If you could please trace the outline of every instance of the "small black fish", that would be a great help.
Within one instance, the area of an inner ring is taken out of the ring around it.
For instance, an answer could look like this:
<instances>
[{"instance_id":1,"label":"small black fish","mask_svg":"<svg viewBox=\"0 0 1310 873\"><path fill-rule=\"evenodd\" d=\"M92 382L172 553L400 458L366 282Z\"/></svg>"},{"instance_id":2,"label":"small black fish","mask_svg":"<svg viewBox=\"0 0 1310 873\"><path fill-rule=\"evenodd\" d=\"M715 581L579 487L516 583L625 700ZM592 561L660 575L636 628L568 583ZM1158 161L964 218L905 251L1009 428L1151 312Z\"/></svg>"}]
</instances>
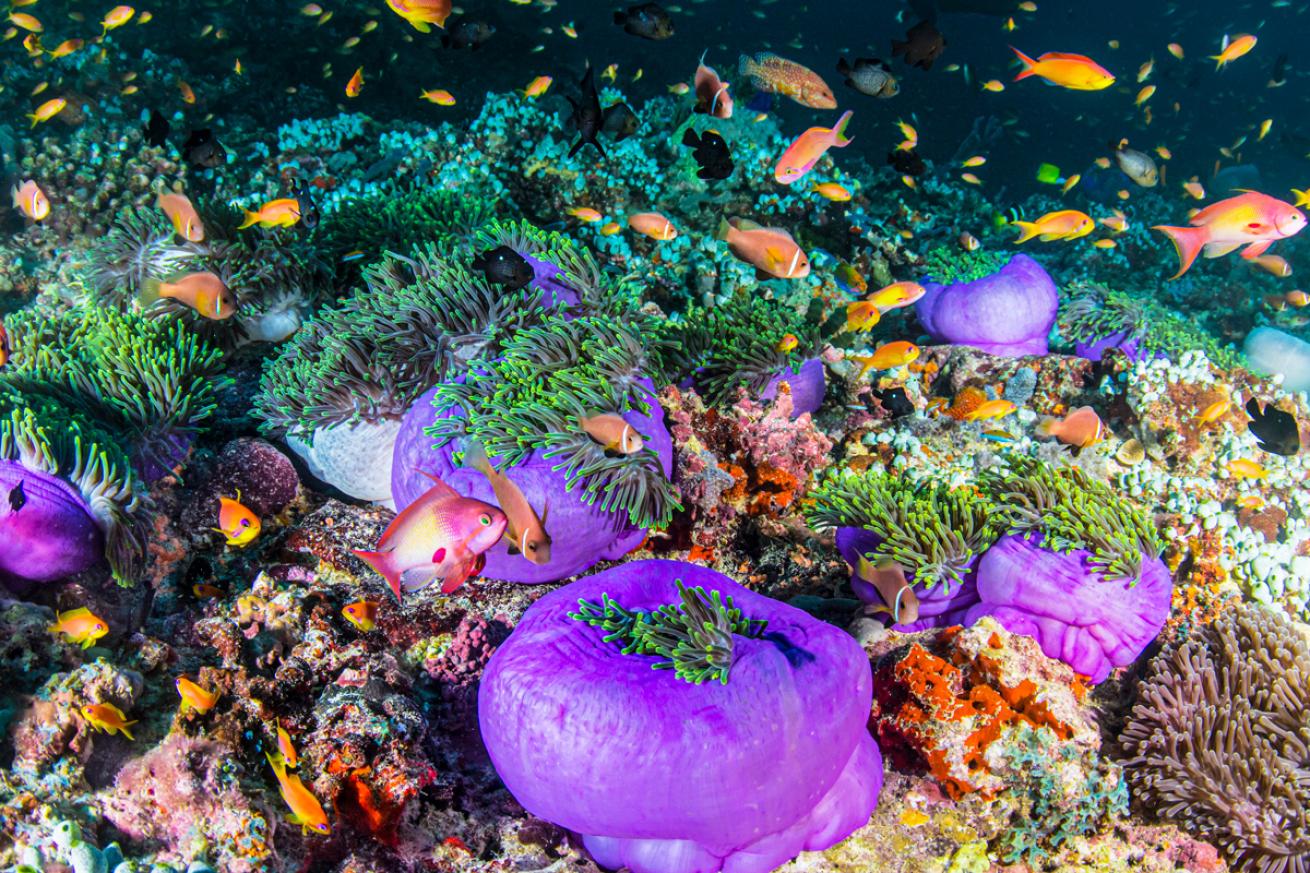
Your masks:
<instances>
[{"instance_id":1,"label":"small black fish","mask_svg":"<svg viewBox=\"0 0 1310 873\"><path fill-rule=\"evenodd\" d=\"M1276 88L1284 86L1287 82L1288 57L1286 53L1281 53L1276 60L1267 87Z\"/></svg>"},{"instance_id":2,"label":"small black fish","mask_svg":"<svg viewBox=\"0 0 1310 873\"><path fill-rule=\"evenodd\" d=\"M567 97L573 108L572 120L579 134L579 139L569 151L567 156L572 157L581 149L584 144L591 143L605 157L605 153L597 139L604 122L604 117L600 107L598 94L595 86L593 69L588 65L580 84L582 92L580 100L575 100L571 97Z\"/></svg>"},{"instance_id":3,"label":"small black fish","mask_svg":"<svg viewBox=\"0 0 1310 873\"><path fill-rule=\"evenodd\" d=\"M213 169L226 164L227 154L225 148L215 139L212 129L192 129L183 145L183 154L187 162L197 167Z\"/></svg>"},{"instance_id":4,"label":"small black fish","mask_svg":"<svg viewBox=\"0 0 1310 873\"><path fill-rule=\"evenodd\" d=\"M464 18L447 28L441 39L443 47L447 48L476 50L496 33L496 28L492 25L483 21Z\"/></svg>"},{"instance_id":5,"label":"small black fish","mask_svg":"<svg viewBox=\"0 0 1310 873\"><path fill-rule=\"evenodd\" d=\"M11 511L16 512L23 508L26 502L26 498L21 480L15 487L10 490L8 498Z\"/></svg>"},{"instance_id":6,"label":"small black fish","mask_svg":"<svg viewBox=\"0 0 1310 873\"><path fill-rule=\"evenodd\" d=\"M687 128L682 139L683 144L693 148L693 157L699 166L697 177L703 180L725 179L733 173L734 165L727 143L721 135L713 130L708 130L698 136L695 131Z\"/></svg>"},{"instance_id":7,"label":"small black fish","mask_svg":"<svg viewBox=\"0 0 1310 873\"><path fill-rule=\"evenodd\" d=\"M639 124L638 116L625 102L618 102L606 108L603 113L602 129L613 137L615 142L621 142L636 132Z\"/></svg>"},{"instance_id":8,"label":"small black fish","mask_svg":"<svg viewBox=\"0 0 1310 873\"><path fill-rule=\"evenodd\" d=\"M624 12L614 12L614 24L622 26L626 33L650 40L663 40L672 37L675 31L671 16L662 6L654 2L649 2L631 6Z\"/></svg>"},{"instance_id":9,"label":"small black fish","mask_svg":"<svg viewBox=\"0 0 1310 873\"><path fill-rule=\"evenodd\" d=\"M1294 456L1301 450L1301 442L1298 424L1294 416L1269 404L1261 410L1259 403L1253 396L1245 405L1246 410L1251 419L1248 428L1257 438L1259 447L1265 451L1284 456Z\"/></svg>"},{"instance_id":10,"label":"small black fish","mask_svg":"<svg viewBox=\"0 0 1310 873\"><path fill-rule=\"evenodd\" d=\"M902 55L906 63L924 70L930 70L934 61L941 55L946 45L946 41L942 35L930 21L924 20L910 28L904 41L892 40L892 56Z\"/></svg>"},{"instance_id":11,"label":"small black fish","mask_svg":"<svg viewBox=\"0 0 1310 873\"><path fill-rule=\"evenodd\" d=\"M297 224L307 230L312 231L320 221L320 213L311 188L304 179L298 179L292 188L292 193L299 204L300 218Z\"/></svg>"},{"instance_id":12,"label":"small black fish","mask_svg":"<svg viewBox=\"0 0 1310 873\"><path fill-rule=\"evenodd\" d=\"M915 150L907 150L895 149L889 153L887 160L888 165L892 166L895 170L903 175L918 176L926 172L927 168L925 163Z\"/></svg>"},{"instance_id":13,"label":"small black fish","mask_svg":"<svg viewBox=\"0 0 1310 873\"><path fill-rule=\"evenodd\" d=\"M891 414L894 419L911 414L916 410L913 404L909 399L903 387L893 387L882 391L876 390L871 391L880 402L881 406Z\"/></svg>"},{"instance_id":14,"label":"small black fish","mask_svg":"<svg viewBox=\"0 0 1310 873\"><path fill-rule=\"evenodd\" d=\"M884 99L896 96L899 92L899 84L887 64L877 58L858 58L852 65L844 57L839 59L836 70L844 77L846 85L866 95Z\"/></svg>"},{"instance_id":15,"label":"small black fish","mask_svg":"<svg viewBox=\"0 0 1310 873\"><path fill-rule=\"evenodd\" d=\"M151 109L147 123L142 128L142 132L148 144L153 147L159 147L164 145L171 130L171 126L167 119L156 111Z\"/></svg>"},{"instance_id":16,"label":"small black fish","mask_svg":"<svg viewBox=\"0 0 1310 873\"><path fill-rule=\"evenodd\" d=\"M497 248L481 253L471 262L471 267L482 272L490 283L502 286L507 290L517 290L524 287L535 279L535 273L530 263L511 247L503 245Z\"/></svg>"}]
</instances>

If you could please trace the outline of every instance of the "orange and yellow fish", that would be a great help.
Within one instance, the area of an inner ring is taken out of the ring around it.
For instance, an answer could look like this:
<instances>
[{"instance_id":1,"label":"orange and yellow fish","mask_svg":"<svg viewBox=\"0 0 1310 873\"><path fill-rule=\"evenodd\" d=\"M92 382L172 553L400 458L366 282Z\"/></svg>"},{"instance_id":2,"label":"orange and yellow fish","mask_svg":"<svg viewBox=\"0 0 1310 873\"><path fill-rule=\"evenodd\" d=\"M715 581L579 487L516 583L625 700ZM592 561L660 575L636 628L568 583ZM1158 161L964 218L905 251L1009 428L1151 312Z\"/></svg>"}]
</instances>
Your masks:
<instances>
[{"instance_id":1,"label":"orange and yellow fish","mask_svg":"<svg viewBox=\"0 0 1310 873\"><path fill-rule=\"evenodd\" d=\"M109 10L101 21L102 27L102 37L110 31L127 24L135 14L134 8L127 5L118 5Z\"/></svg>"},{"instance_id":2,"label":"orange and yellow fish","mask_svg":"<svg viewBox=\"0 0 1310 873\"><path fill-rule=\"evenodd\" d=\"M235 314L237 300L233 293L214 272L206 271L186 274L168 282L151 277L143 282L140 299L143 306L149 306L159 299L172 299L189 307L205 318L213 320L225 320Z\"/></svg>"},{"instance_id":3,"label":"orange and yellow fish","mask_svg":"<svg viewBox=\"0 0 1310 873\"><path fill-rule=\"evenodd\" d=\"M1046 417L1037 426L1036 430L1040 436L1053 437L1066 444L1078 448L1086 448L1101 440L1105 432L1104 424L1091 406L1084 406L1075 410L1062 419Z\"/></svg>"},{"instance_id":4,"label":"orange and yellow fish","mask_svg":"<svg viewBox=\"0 0 1310 873\"><path fill-rule=\"evenodd\" d=\"M1196 416L1198 421L1204 424L1213 423L1225 415L1231 409L1232 405L1229 399L1225 398L1216 401L1210 404Z\"/></svg>"},{"instance_id":5,"label":"orange and yellow fish","mask_svg":"<svg viewBox=\"0 0 1310 873\"><path fill-rule=\"evenodd\" d=\"M305 787L297 775L287 773L286 766L281 759L266 751L266 757L273 769L282 798L291 811L288 820L302 827L302 833L330 834L331 830L326 814L321 804L309 789ZM394 4L397 0L388 0Z\"/></svg>"},{"instance_id":6,"label":"orange and yellow fish","mask_svg":"<svg viewBox=\"0 0 1310 873\"><path fill-rule=\"evenodd\" d=\"M301 213L299 201L293 198L280 198L265 203L256 211L244 210L245 218L237 229L244 229L257 224L262 228L285 227L291 227L300 221Z\"/></svg>"},{"instance_id":7,"label":"orange and yellow fish","mask_svg":"<svg viewBox=\"0 0 1310 873\"><path fill-rule=\"evenodd\" d=\"M372 631L376 626L376 619L379 605L378 601L366 600L358 600L346 605L342 610L342 614L349 622L362 631Z\"/></svg>"},{"instance_id":8,"label":"orange and yellow fish","mask_svg":"<svg viewBox=\"0 0 1310 873\"><path fill-rule=\"evenodd\" d=\"M1186 273L1202 250L1208 258L1220 257L1244 246L1240 256L1250 261L1264 254L1273 242L1290 237L1300 232L1306 225L1306 216L1292 205L1258 192L1248 192L1217 202L1193 214L1189 220L1190 227L1156 226L1152 228L1166 234L1176 246L1180 264L1175 279Z\"/></svg>"},{"instance_id":9,"label":"orange and yellow fish","mask_svg":"<svg viewBox=\"0 0 1310 873\"><path fill-rule=\"evenodd\" d=\"M872 303L883 313L896 309L910 306L923 297L926 291L922 285L909 281L903 281L894 283L875 292L867 298Z\"/></svg>"},{"instance_id":10,"label":"orange and yellow fish","mask_svg":"<svg viewBox=\"0 0 1310 873\"><path fill-rule=\"evenodd\" d=\"M345 93L348 98L353 98L358 97L362 90L364 83L362 67L357 67L345 87Z\"/></svg>"},{"instance_id":11,"label":"orange and yellow fish","mask_svg":"<svg viewBox=\"0 0 1310 873\"><path fill-rule=\"evenodd\" d=\"M127 729L130 725L137 724L136 720L127 720L125 714L115 705L107 703L85 704L79 710L81 715L93 729L110 734L120 733L130 740L134 740L134 735Z\"/></svg>"},{"instance_id":12,"label":"orange and yellow fish","mask_svg":"<svg viewBox=\"0 0 1310 873\"><path fill-rule=\"evenodd\" d=\"M81 607L70 611L57 614L56 622L47 627L47 631L56 635L63 635L67 642L78 644L84 649L88 649L108 633L109 628L107 623L84 607Z\"/></svg>"},{"instance_id":13,"label":"orange and yellow fish","mask_svg":"<svg viewBox=\"0 0 1310 873\"><path fill-rule=\"evenodd\" d=\"M1262 465L1255 461L1247 459L1236 459L1227 463L1225 467L1233 476L1239 479L1245 479L1250 478L1260 480L1266 479L1269 474L1268 470Z\"/></svg>"},{"instance_id":14,"label":"orange and yellow fish","mask_svg":"<svg viewBox=\"0 0 1310 873\"><path fill-rule=\"evenodd\" d=\"M174 193L160 193L157 197L155 205L168 217L177 235L191 242L202 242L205 238L205 228L193 204L185 195Z\"/></svg>"},{"instance_id":15,"label":"orange and yellow fish","mask_svg":"<svg viewBox=\"0 0 1310 873\"><path fill-rule=\"evenodd\" d=\"M1095 222L1085 213L1075 210L1063 210L1046 214L1031 222L1021 220L1013 222L1014 226L1020 229L1020 235L1015 241L1017 245L1037 237L1044 242L1059 240L1074 240L1089 234L1095 229Z\"/></svg>"},{"instance_id":16,"label":"orange and yellow fish","mask_svg":"<svg viewBox=\"0 0 1310 873\"><path fill-rule=\"evenodd\" d=\"M830 88L819 75L812 70L800 64L769 53L759 53L753 56L740 55L738 69L740 76L748 79L757 90L766 93L783 95L804 106L815 109L836 109L837 102Z\"/></svg>"},{"instance_id":17,"label":"orange and yellow fish","mask_svg":"<svg viewBox=\"0 0 1310 873\"><path fill-rule=\"evenodd\" d=\"M15 185L11 190L13 206L21 211L23 215L34 221L39 222L45 219L50 214L50 204L48 198L34 180L25 180L19 185Z\"/></svg>"},{"instance_id":18,"label":"orange and yellow fish","mask_svg":"<svg viewBox=\"0 0 1310 873\"><path fill-rule=\"evenodd\" d=\"M650 212L634 214L628 217L627 222L629 227L638 232L653 239L664 241L673 240L677 235L677 231L668 218L659 213Z\"/></svg>"},{"instance_id":19,"label":"orange and yellow fish","mask_svg":"<svg viewBox=\"0 0 1310 873\"><path fill-rule=\"evenodd\" d=\"M846 307L846 316L845 329L854 332L868 331L878 324L881 318L881 313L877 306L866 300L850 302Z\"/></svg>"},{"instance_id":20,"label":"orange and yellow fish","mask_svg":"<svg viewBox=\"0 0 1310 873\"><path fill-rule=\"evenodd\" d=\"M1016 411L1017 407L1013 402L1003 399L995 399L986 401L963 416L963 420L973 422L1004 417Z\"/></svg>"},{"instance_id":21,"label":"orange and yellow fish","mask_svg":"<svg viewBox=\"0 0 1310 873\"><path fill-rule=\"evenodd\" d=\"M434 104L442 106L450 106L455 105L456 101L455 97L447 90L441 89L433 89L429 90L422 90L420 94L420 98Z\"/></svg>"},{"instance_id":22,"label":"orange and yellow fish","mask_svg":"<svg viewBox=\"0 0 1310 873\"><path fill-rule=\"evenodd\" d=\"M903 366L914 361L920 356L921 350L916 344L906 341L894 341L882 345L875 349L874 353L862 361L862 369L861 376L869 369L885 370Z\"/></svg>"},{"instance_id":23,"label":"orange and yellow fish","mask_svg":"<svg viewBox=\"0 0 1310 873\"><path fill-rule=\"evenodd\" d=\"M31 121L31 127L35 127L39 124L48 121L61 113L67 105L67 100L61 97L49 99L37 107L35 111L27 116Z\"/></svg>"},{"instance_id":24,"label":"orange and yellow fish","mask_svg":"<svg viewBox=\"0 0 1310 873\"><path fill-rule=\"evenodd\" d=\"M578 422L583 431L594 441L608 451L629 455L640 452L644 446L644 441L631 424L617 414L605 413L599 415L579 417Z\"/></svg>"},{"instance_id":25,"label":"orange and yellow fish","mask_svg":"<svg viewBox=\"0 0 1310 873\"><path fill-rule=\"evenodd\" d=\"M1257 43L1257 37L1249 34L1239 34L1233 37L1225 35L1221 45L1221 52L1209 59L1216 60L1216 71L1235 60L1249 53Z\"/></svg>"},{"instance_id":26,"label":"orange and yellow fish","mask_svg":"<svg viewBox=\"0 0 1310 873\"><path fill-rule=\"evenodd\" d=\"M417 30L423 33L430 32L432 24L444 30L445 23L452 11L452 0L387 0L387 6Z\"/></svg>"},{"instance_id":27,"label":"orange and yellow fish","mask_svg":"<svg viewBox=\"0 0 1310 873\"><path fill-rule=\"evenodd\" d=\"M180 711L185 714L190 708L202 713L206 713L215 706L220 696L220 692L207 690L184 675L175 679L175 686L181 698Z\"/></svg>"},{"instance_id":28,"label":"orange and yellow fish","mask_svg":"<svg viewBox=\"0 0 1310 873\"><path fill-rule=\"evenodd\" d=\"M524 97L531 98L537 98L544 94L549 88L553 81L553 77L542 75L534 78L526 87L522 92Z\"/></svg>"},{"instance_id":29,"label":"orange and yellow fish","mask_svg":"<svg viewBox=\"0 0 1310 873\"><path fill-rule=\"evenodd\" d=\"M298 765L298 752L288 732L279 724L276 731L276 739L277 751L274 757L287 767L295 769Z\"/></svg>"},{"instance_id":30,"label":"orange and yellow fish","mask_svg":"<svg viewBox=\"0 0 1310 873\"><path fill-rule=\"evenodd\" d=\"M1025 67L1015 78L1015 82L1033 76L1038 76L1050 84L1074 90L1092 91L1106 89L1115 82L1115 76L1088 57L1076 54L1048 52L1034 60L1012 46L1010 46Z\"/></svg>"},{"instance_id":31,"label":"orange and yellow fish","mask_svg":"<svg viewBox=\"0 0 1310 873\"><path fill-rule=\"evenodd\" d=\"M830 148L843 148L851 143L853 138L846 136L846 129L853 114L849 109L840 116L833 128L813 127L806 130L790 144L779 159L774 171L775 181L788 186L807 174Z\"/></svg>"},{"instance_id":32,"label":"orange and yellow fish","mask_svg":"<svg viewBox=\"0 0 1310 873\"><path fill-rule=\"evenodd\" d=\"M829 182L825 183L812 185L812 191L829 200L835 202L846 202L850 200L852 196L850 190L838 183L834 182Z\"/></svg>"},{"instance_id":33,"label":"orange and yellow fish","mask_svg":"<svg viewBox=\"0 0 1310 873\"><path fill-rule=\"evenodd\" d=\"M240 502L240 493L238 489L236 499L220 497L219 526L216 531L225 535L227 545L242 548L254 540L261 531L261 521L255 513Z\"/></svg>"}]
</instances>

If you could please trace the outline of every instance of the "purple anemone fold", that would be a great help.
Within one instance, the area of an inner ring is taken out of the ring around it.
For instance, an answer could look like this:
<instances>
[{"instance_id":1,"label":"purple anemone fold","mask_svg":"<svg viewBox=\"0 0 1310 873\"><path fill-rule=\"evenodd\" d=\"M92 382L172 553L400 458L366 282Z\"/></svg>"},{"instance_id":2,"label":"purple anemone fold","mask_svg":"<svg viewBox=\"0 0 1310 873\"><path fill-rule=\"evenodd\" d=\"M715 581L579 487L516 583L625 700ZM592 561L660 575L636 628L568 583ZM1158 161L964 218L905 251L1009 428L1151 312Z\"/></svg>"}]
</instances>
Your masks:
<instances>
[{"instance_id":1,"label":"purple anemone fold","mask_svg":"<svg viewBox=\"0 0 1310 873\"><path fill-rule=\"evenodd\" d=\"M535 276L530 286L542 292L542 306L549 307L560 304L566 307L576 306L580 301L579 292L561 279L563 270L552 262L538 258L525 251L517 252L526 260L533 270Z\"/></svg>"},{"instance_id":2,"label":"purple anemone fold","mask_svg":"<svg viewBox=\"0 0 1310 873\"><path fill-rule=\"evenodd\" d=\"M943 285L929 281L923 283L926 293L916 304L916 314L935 341L976 347L990 354L1005 356L1043 355L1048 352L1048 335L1058 311L1058 290L1048 274L1035 260L1025 254L1016 254L1007 264L995 273L976 280Z\"/></svg>"},{"instance_id":3,"label":"purple anemone fold","mask_svg":"<svg viewBox=\"0 0 1310 873\"><path fill-rule=\"evenodd\" d=\"M0 578L23 589L27 583L52 581L84 571L102 559L104 554L104 535L80 493L63 479L27 468L14 460L0 460Z\"/></svg>"},{"instance_id":4,"label":"purple anemone fold","mask_svg":"<svg viewBox=\"0 0 1310 873\"><path fill-rule=\"evenodd\" d=\"M790 417L794 419L805 413L814 413L821 407L826 389L826 380L823 362L818 358L810 358L801 363L798 369L789 368L771 378L759 396L761 401L771 401L777 396L779 385L785 382L790 388L793 406Z\"/></svg>"},{"instance_id":5,"label":"purple anemone fold","mask_svg":"<svg viewBox=\"0 0 1310 873\"><path fill-rule=\"evenodd\" d=\"M537 601L488 663L478 694L482 738L498 773L516 799L532 814L578 833L597 862L607 868L627 867L634 873L768 873L803 850L825 850L868 822L882 784L881 754L866 727L872 693L871 669L865 652L849 635L793 607L752 592L707 567L672 561L648 560L625 564L560 588ZM668 669L653 669L657 656L623 653L621 641L605 641L607 630L571 617L582 600L599 605L605 594L628 610L651 611L680 602L677 583L730 597L744 619L768 622L755 636L733 634L727 682L691 683Z\"/></svg>"},{"instance_id":6,"label":"purple anemone fold","mask_svg":"<svg viewBox=\"0 0 1310 873\"><path fill-rule=\"evenodd\" d=\"M1040 536L1011 534L1002 537L970 563L961 583L914 589L919 602L919 618L915 623L891 625L892 629L904 633L954 625L970 626L984 616L992 616L1010 631L1036 639L1047 656L1061 660L1096 684L1106 679L1112 669L1130 665L1155 638L1169 615L1173 587L1168 569L1159 558L1143 558L1139 580L1106 579L1090 564L1091 553L1083 549L1060 554L1040 547ZM861 528L844 527L837 530L837 547L850 566L857 566L860 556L871 554L880 542L876 534ZM875 606L886 605L874 587L852 572L851 585L858 600ZM914 581L913 572L906 573L907 580Z\"/></svg>"},{"instance_id":7,"label":"purple anemone fold","mask_svg":"<svg viewBox=\"0 0 1310 873\"><path fill-rule=\"evenodd\" d=\"M1135 331L1115 331L1102 336L1088 336L1074 341L1076 355L1089 361L1100 361L1106 352L1112 348L1117 349L1133 362L1146 361L1158 357L1140 346L1140 336Z\"/></svg>"},{"instance_id":8,"label":"purple anemone fold","mask_svg":"<svg viewBox=\"0 0 1310 873\"><path fill-rule=\"evenodd\" d=\"M1039 547L1040 537L1011 534L1004 536L986 551L977 565L977 588L981 603L969 611L968 624L987 614L993 616L1009 631L1034 637L1048 656L1061 660L1096 684L1104 680L1112 669L1131 665L1163 627L1170 610L1173 586L1170 573L1160 558L1143 557L1139 580L1106 579L1089 564L1091 553L1083 549L1060 554Z\"/></svg>"},{"instance_id":9,"label":"purple anemone fold","mask_svg":"<svg viewBox=\"0 0 1310 873\"><path fill-rule=\"evenodd\" d=\"M626 514L608 512L582 501L579 487L569 491L566 473L557 469L567 462L561 457L544 458L542 450L535 450L526 461L503 472L517 485L538 515L552 541L550 561L539 565L519 555L511 555L504 539L485 553L485 566L481 575L489 579L532 584L557 581L583 572L599 561L619 559L642 543L647 531L630 523ZM440 478L460 494L499 505L490 484L480 471L456 465L451 457L459 447L453 442L433 449L434 440L423 431L438 418L432 403L435 387L419 397L405 415L394 448L391 487L396 510L401 511L432 486L425 473ZM658 403L651 399L651 416L630 410L621 415L643 438L646 448L657 452L664 475L672 476L673 446ZM653 392L653 384L645 378L640 383Z\"/></svg>"}]
</instances>

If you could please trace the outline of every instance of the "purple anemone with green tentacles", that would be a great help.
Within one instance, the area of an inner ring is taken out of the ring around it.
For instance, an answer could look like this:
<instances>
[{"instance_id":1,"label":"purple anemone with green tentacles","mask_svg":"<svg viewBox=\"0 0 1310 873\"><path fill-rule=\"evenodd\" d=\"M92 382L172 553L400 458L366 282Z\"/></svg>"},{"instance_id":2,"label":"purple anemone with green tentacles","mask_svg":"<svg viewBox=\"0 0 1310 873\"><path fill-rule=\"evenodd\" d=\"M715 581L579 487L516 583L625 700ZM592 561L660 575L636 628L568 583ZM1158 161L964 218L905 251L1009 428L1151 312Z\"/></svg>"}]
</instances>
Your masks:
<instances>
[{"instance_id":1,"label":"purple anemone with green tentacles","mask_svg":"<svg viewBox=\"0 0 1310 873\"><path fill-rule=\"evenodd\" d=\"M575 831L601 867L644 873L768 873L799 853L827 849L865 824L876 805L883 778L880 752L866 726L872 698L871 668L863 650L848 634L788 605L752 592L713 570L677 561L647 560L624 564L556 590L535 603L487 665L479 691L479 720L484 741L498 773L518 801L533 815Z\"/></svg>"}]
</instances>

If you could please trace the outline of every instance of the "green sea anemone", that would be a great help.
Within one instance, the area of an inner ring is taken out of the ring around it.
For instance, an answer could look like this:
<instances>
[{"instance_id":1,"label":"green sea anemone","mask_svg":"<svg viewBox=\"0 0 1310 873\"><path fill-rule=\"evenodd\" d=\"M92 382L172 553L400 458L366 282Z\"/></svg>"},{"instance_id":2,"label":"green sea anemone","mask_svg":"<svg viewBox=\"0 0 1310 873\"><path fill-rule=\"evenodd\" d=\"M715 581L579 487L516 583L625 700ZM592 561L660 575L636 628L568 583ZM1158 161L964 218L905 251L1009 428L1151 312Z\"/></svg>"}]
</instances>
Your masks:
<instances>
[{"instance_id":1,"label":"green sea anemone","mask_svg":"<svg viewBox=\"0 0 1310 873\"><path fill-rule=\"evenodd\" d=\"M767 621L747 619L734 605L731 595L725 598L717 590L708 595L701 586L689 588L680 580L675 582L681 605L665 605L654 611L628 610L604 593L600 605L580 598L578 611L569 613L569 617L607 631L604 641L622 643L622 654L650 655L663 659L652 663L652 669L673 669L679 679L698 685L712 679L727 685L733 658L733 636L759 638L767 627Z\"/></svg>"},{"instance_id":2,"label":"green sea anemone","mask_svg":"<svg viewBox=\"0 0 1310 873\"><path fill-rule=\"evenodd\" d=\"M925 254L922 268L926 277L932 281L944 285L973 282L996 273L1010 260L1011 253L978 249L971 252L961 250L957 247L935 246Z\"/></svg>"},{"instance_id":3,"label":"green sea anemone","mask_svg":"<svg viewBox=\"0 0 1310 873\"><path fill-rule=\"evenodd\" d=\"M998 508L1008 532L1017 533L1035 532L1042 534L1042 546L1050 551L1068 552L1084 548L1092 553L1088 564L1107 578L1135 579L1140 575L1142 562L1159 556L1164 549L1157 530L1149 517L1108 485L1092 479L1078 467L1054 466L1031 458L1015 456L1008 459L1007 466L984 474L980 487L988 492Z\"/></svg>"},{"instance_id":4,"label":"green sea anemone","mask_svg":"<svg viewBox=\"0 0 1310 873\"><path fill-rule=\"evenodd\" d=\"M740 291L725 303L711 308L692 307L681 320L678 333L682 348L676 359L684 375L695 373L695 384L711 405L731 401L740 387L756 395L765 388L771 379L789 367L794 369L818 353L820 342L818 329L792 307L776 299L765 299L753 293ZM781 351L779 343L788 334L795 336L799 343L790 351Z\"/></svg>"},{"instance_id":5,"label":"green sea anemone","mask_svg":"<svg viewBox=\"0 0 1310 873\"><path fill-rule=\"evenodd\" d=\"M409 191L362 195L345 199L325 217L316 232L314 241L335 261L351 251L362 251L369 262L389 252L405 255L422 243L446 250L471 243L477 229L504 211L504 204L466 192L427 187L419 187Z\"/></svg>"},{"instance_id":6,"label":"green sea anemone","mask_svg":"<svg viewBox=\"0 0 1310 873\"><path fill-rule=\"evenodd\" d=\"M1002 516L989 493L969 488L951 489L944 483L929 480L915 485L901 476L880 472L857 473L842 471L826 479L814 493L805 513L808 522L817 532L843 527L862 527L875 533L881 540L873 555L889 557L914 575L914 582L930 589L941 582L949 592L951 584L960 584L973 561L1005 532Z\"/></svg>"},{"instance_id":7,"label":"green sea anemone","mask_svg":"<svg viewBox=\"0 0 1310 873\"><path fill-rule=\"evenodd\" d=\"M1162 356L1177 360L1184 352L1200 349L1215 366L1227 369L1242 366L1242 355L1216 341L1211 334L1198 328L1195 324L1152 301L1109 290L1094 284L1076 284L1066 290L1058 319L1060 334L1068 340L1090 342L1094 339L1122 334L1129 340L1135 341L1141 355L1147 358Z\"/></svg>"}]
</instances>

